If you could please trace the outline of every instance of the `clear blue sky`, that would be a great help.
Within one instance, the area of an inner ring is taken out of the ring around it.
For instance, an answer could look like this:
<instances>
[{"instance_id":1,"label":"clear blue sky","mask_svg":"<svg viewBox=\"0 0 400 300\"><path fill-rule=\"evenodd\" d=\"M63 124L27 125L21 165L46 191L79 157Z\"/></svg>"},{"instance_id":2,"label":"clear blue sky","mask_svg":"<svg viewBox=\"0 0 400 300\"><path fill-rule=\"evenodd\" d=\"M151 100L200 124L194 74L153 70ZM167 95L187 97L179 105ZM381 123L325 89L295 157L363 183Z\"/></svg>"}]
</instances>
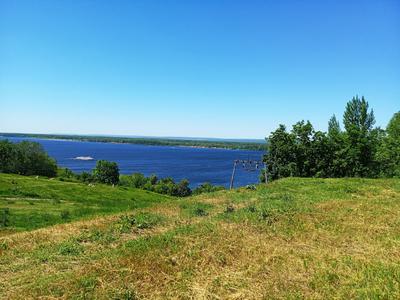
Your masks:
<instances>
[{"instance_id":1,"label":"clear blue sky","mask_svg":"<svg viewBox=\"0 0 400 300\"><path fill-rule=\"evenodd\" d=\"M83 0L55 1L28 1L0 0L0 132L17 132L217 137L242 138L263 138L280 123L290 125L301 119L309 119L317 129L326 130L329 117L334 113L341 118L345 103L355 94L364 95L374 109L378 125L385 126L394 112L400 110L400 0L348 1L220 1L167 1L87 1Z\"/></svg>"}]
</instances>

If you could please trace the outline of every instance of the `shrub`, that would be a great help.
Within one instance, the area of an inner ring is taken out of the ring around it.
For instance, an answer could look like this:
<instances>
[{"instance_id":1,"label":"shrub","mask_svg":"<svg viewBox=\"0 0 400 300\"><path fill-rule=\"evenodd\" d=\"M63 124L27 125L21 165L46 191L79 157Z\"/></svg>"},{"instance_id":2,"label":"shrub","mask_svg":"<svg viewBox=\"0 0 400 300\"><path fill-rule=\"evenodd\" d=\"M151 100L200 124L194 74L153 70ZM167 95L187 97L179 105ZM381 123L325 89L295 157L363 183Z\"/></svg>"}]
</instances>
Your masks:
<instances>
[{"instance_id":1,"label":"shrub","mask_svg":"<svg viewBox=\"0 0 400 300\"><path fill-rule=\"evenodd\" d=\"M195 189L194 188L193 194L196 195L203 193L208 193L217 191L226 189L222 186L215 186L208 182L202 184Z\"/></svg>"},{"instance_id":2,"label":"shrub","mask_svg":"<svg viewBox=\"0 0 400 300\"><path fill-rule=\"evenodd\" d=\"M94 179L93 175L87 172L82 172L81 174L77 175L78 180L85 183L90 183L94 181Z\"/></svg>"},{"instance_id":3,"label":"shrub","mask_svg":"<svg viewBox=\"0 0 400 300\"><path fill-rule=\"evenodd\" d=\"M182 179L178 184L175 192L177 193L174 196L184 197L189 196L193 193L192 192L189 186L189 181L185 179Z\"/></svg>"},{"instance_id":4,"label":"shrub","mask_svg":"<svg viewBox=\"0 0 400 300\"><path fill-rule=\"evenodd\" d=\"M94 168L93 173L94 179L98 182L108 184L117 184L119 181L119 170L118 166L115 162L111 162L104 160L100 160L98 161L97 161L95 169Z\"/></svg>"},{"instance_id":5,"label":"shrub","mask_svg":"<svg viewBox=\"0 0 400 300\"><path fill-rule=\"evenodd\" d=\"M132 187L139 188L143 188L144 186L148 181L148 180L143 174L139 173L133 173L131 177L131 183Z\"/></svg>"},{"instance_id":6,"label":"shrub","mask_svg":"<svg viewBox=\"0 0 400 300\"><path fill-rule=\"evenodd\" d=\"M135 215L122 215L117 223L117 227L120 232L129 232L133 227L137 229L149 229L155 226L161 222L162 221L162 217L158 215L150 213L139 213Z\"/></svg>"},{"instance_id":7,"label":"shrub","mask_svg":"<svg viewBox=\"0 0 400 300\"><path fill-rule=\"evenodd\" d=\"M59 253L62 255L78 255L83 252L83 246L81 245L76 241L70 240L71 241L66 241L60 244L59 249Z\"/></svg>"},{"instance_id":8,"label":"shrub","mask_svg":"<svg viewBox=\"0 0 400 300\"><path fill-rule=\"evenodd\" d=\"M58 168L57 175L57 176L61 182L62 181L66 179L74 179L78 176L77 175L73 173L70 169L66 168Z\"/></svg>"}]
</instances>

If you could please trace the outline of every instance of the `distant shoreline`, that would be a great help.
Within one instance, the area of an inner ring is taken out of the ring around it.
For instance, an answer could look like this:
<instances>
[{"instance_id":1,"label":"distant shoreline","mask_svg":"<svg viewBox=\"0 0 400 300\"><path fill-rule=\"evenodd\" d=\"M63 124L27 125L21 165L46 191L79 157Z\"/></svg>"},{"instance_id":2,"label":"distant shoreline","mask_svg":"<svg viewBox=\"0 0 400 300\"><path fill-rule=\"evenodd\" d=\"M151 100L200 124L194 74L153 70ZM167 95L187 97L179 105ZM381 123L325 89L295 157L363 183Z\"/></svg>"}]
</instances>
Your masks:
<instances>
[{"instance_id":1,"label":"distant shoreline","mask_svg":"<svg viewBox=\"0 0 400 300\"><path fill-rule=\"evenodd\" d=\"M67 141L65 140L74 141L99 142L107 143L130 144L135 144L159 146L174 146L196 148L224 149L241 150L247 150L262 151L266 150L266 142L262 143L241 141L234 141L195 139L197 140L180 138L179 139L169 138L162 138L142 137L138 138L132 137L102 136L72 135L42 134L16 133L0 133L0 136L6 137L33 138L38 138L56 140Z\"/></svg>"}]
</instances>

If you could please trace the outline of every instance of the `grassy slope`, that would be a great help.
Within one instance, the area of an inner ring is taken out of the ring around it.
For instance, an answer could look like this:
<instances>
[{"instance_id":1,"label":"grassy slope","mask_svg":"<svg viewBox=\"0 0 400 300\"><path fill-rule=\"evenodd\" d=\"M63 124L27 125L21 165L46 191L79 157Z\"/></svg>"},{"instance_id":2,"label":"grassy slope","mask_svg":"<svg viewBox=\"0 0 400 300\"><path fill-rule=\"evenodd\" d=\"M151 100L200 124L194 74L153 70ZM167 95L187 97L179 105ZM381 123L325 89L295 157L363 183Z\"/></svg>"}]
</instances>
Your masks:
<instances>
[{"instance_id":1,"label":"grassy slope","mask_svg":"<svg viewBox=\"0 0 400 300\"><path fill-rule=\"evenodd\" d=\"M7 235L0 239L0 298L25 298L42 296L72 298L132 299L136 297L164 299L170 298L223 299L300 298L329 299L334 298L399 299L400 293L400 180L327 179L293 179L279 180L267 186L259 186L256 191L239 190L198 196L187 199L167 199L154 205L140 206L128 213L116 214ZM83 201L89 194L76 191L72 199ZM53 194L42 193L48 198L59 196L52 186ZM9 195L2 189L2 195ZM35 179L29 179L33 185Z\"/></svg>"},{"instance_id":2,"label":"grassy slope","mask_svg":"<svg viewBox=\"0 0 400 300\"><path fill-rule=\"evenodd\" d=\"M7 207L10 211L9 221L10 221L8 232L30 230L42 227L81 219L104 214L114 213L136 208L142 208L172 198L141 190L131 189L120 187L113 187L105 185L97 185L93 187L84 184L39 178L4 174L0 174L0 209Z\"/></svg>"}]
</instances>

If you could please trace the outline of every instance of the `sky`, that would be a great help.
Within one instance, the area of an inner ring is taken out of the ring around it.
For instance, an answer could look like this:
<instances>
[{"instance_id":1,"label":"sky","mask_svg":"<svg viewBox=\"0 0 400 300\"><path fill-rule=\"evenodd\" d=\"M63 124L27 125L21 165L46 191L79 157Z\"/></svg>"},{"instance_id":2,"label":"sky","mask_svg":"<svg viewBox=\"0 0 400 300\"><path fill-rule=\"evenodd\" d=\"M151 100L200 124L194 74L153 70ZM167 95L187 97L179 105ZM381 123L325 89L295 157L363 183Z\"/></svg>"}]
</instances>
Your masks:
<instances>
[{"instance_id":1,"label":"sky","mask_svg":"<svg viewBox=\"0 0 400 300\"><path fill-rule=\"evenodd\" d=\"M364 96L374 110L378 126L385 127L393 114L400 109L400 0L362 1L298 1L214 0L190 1L186 0L100 1L74 0L46 1L0 0L0 132L50 133L239 138L264 138L280 124L290 126L300 120L310 120L316 129L325 131L330 117L333 113L341 120L345 104L355 95Z\"/></svg>"}]
</instances>

